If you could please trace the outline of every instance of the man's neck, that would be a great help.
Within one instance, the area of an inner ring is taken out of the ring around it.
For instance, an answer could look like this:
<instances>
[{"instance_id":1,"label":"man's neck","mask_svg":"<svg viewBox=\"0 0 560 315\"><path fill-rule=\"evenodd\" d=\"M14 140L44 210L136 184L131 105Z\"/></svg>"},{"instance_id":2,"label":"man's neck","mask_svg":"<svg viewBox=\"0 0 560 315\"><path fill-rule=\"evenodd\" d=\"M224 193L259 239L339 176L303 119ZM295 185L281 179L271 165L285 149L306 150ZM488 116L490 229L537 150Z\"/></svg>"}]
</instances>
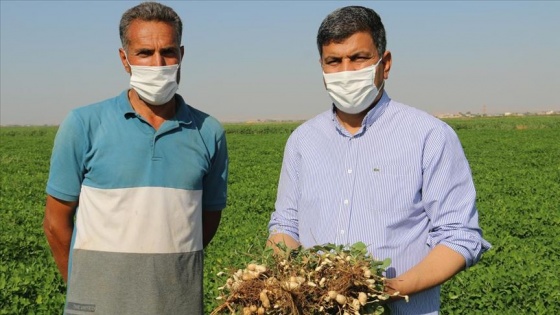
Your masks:
<instances>
[{"instance_id":1,"label":"man's neck","mask_svg":"<svg viewBox=\"0 0 560 315\"><path fill-rule=\"evenodd\" d=\"M349 114L342 111L335 107L336 116L339 122L349 133L353 135L357 133L360 129L362 127L363 121L365 117L377 104L381 98L383 91L380 91L379 95L369 107L363 111L357 114Z\"/></svg>"},{"instance_id":2,"label":"man's neck","mask_svg":"<svg viewBox=\"0 0 560 315\"><path fill-rule=\"evenodd\" d=\"M131 104L135 112L136 112L146 120L154 129L158 130L161 125L166 121L174 117L177 109L177 103L175 97L165 104L159 105L151 105L140 99L138 95L134 89L130 89L128 93L128 97Z\"/></svg>"},{"instance_id":3,"label":"man's neck","mask_svg":"<svg viewBox=\"0 0 560 315\"><path fill-rule=\"evenodd\" d=\"M342 127L344 127L349 133L353 135L357 133L361 127L363 120L367 113L367 110L361 113L357 114L351 114L345 113L335 108L336 117Z\"/></svg>"}]
</instances>

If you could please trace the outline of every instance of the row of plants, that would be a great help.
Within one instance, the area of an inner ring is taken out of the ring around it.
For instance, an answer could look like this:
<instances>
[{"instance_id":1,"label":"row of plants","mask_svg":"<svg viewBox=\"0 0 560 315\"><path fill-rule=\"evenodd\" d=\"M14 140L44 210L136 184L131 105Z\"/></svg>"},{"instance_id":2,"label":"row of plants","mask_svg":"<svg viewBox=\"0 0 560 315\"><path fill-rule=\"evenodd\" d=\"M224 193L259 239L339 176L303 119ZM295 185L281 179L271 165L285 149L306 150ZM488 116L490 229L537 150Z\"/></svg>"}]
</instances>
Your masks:
<instances>
[{"instance_id":1,"label":"row of plants","mask_svg":"<svg viewBox=\"0 0 560 315\"><path fill-rule=\"evenodd\" d=\"M493 246L476 266L459 274L452 280L442 286L442 314L551 314L560 313L560 281L557 276L556 266L560 253L558 242L560 227L560 208L558 200L560 189L560 147L557 142L560 131L560 117L535 117L518 117L455 119L447 121L458 133L470 163L477 190L477 204L484 236ZM65 287L55 266L42 231L42 219L50 154L57 127L1 127L0 135L0 314L59 314L63 308ZM220 287L224 287L224 278L216 275L233 267L244 269L249 261L262 255L267 235L267 223L273 210L284 145L290 133L299 123L265 123L259 124L226 124L230 161L228 201L218 233L205 252L205 312L209 314L220 305Z\"/></svg>"}]
</instances>

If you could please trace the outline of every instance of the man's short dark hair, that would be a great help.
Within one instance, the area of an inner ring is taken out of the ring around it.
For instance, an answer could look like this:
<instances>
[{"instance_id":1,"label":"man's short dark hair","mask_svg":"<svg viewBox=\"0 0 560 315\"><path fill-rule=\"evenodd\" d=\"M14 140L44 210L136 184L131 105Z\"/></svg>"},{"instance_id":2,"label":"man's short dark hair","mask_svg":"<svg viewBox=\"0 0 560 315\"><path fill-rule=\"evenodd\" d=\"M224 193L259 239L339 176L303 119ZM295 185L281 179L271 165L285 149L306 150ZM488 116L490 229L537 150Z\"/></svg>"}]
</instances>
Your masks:
<instances>
[{"instance_id":1,"label":"man's short dark hair","mask_svg":"<svg viewBox=\"0 0 560 315\"><path fill-rule=\"evenodd\" d=\"M329 14L322 22L319 28L317 36L317 45L321 57L323 46L333 43L340 43L354 34L360 32L366 32L370 34L376 46L379 56L382 56L386 49L386 36L384 27L380 17L374 10L360 6L347 6L336 10Z\"/></svg>"},{"instance_id":2,"label":"man's short dark hair","mask_svg":"<svg viewBox=\"0 0 560 315\"><path fill-rule=\"evenodd\" d=\"M163 22L168 23L174 28L178 45L181 45L182 29L182 22L179 16L172 8L156 2L144 2L129 9L124 13L120 21L119 30L122 46L126 50L128 50L129 41L128 34L128 30L131 24L135 20L150 21Z\"/></svg>"}]
</instances>

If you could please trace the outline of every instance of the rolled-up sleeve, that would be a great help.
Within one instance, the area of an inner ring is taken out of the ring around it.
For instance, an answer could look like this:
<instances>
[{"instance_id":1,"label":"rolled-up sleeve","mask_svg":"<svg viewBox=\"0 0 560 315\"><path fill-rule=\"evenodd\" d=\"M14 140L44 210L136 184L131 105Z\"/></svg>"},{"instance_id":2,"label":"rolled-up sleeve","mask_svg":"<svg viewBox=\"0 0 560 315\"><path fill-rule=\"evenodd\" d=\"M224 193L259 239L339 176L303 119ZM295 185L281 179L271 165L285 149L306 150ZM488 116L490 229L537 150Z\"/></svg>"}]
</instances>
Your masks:
<instances>
[{"instance_id":1,"label":"rolled-up sleeve","mask_svg":"<svg viewBox=\"0 0 560 315\"><path fill-rule=\"evenodd\" d=\"M270 235L282 233L290 236L299 242L298 219L298 203L300 192L298 182L301 157L298 148L298 130L296 129L289 138L285 147L275 206L275 210L272 214L268 227Z\"/></svg>"},{"instance_id":2,"label":"rolled-up sleeve","mask_svg":"<svg viewBox=\"0 0 560 315\"><path fill-rule=\"evenodd\" d=\"M483 253L492 246L482 237L482 232L478 222L478 213L475 202L476 194L470 168L459 140L454 131L448 125L444 125L440 128L435 129L429 134L425 143L423 163L423 177L422 198L426 212L431 222L432 227L429 233L427 243L432 248L439 244L445 245L464 256L467 268L477 263Z\"/></svg>"}]
</instances>

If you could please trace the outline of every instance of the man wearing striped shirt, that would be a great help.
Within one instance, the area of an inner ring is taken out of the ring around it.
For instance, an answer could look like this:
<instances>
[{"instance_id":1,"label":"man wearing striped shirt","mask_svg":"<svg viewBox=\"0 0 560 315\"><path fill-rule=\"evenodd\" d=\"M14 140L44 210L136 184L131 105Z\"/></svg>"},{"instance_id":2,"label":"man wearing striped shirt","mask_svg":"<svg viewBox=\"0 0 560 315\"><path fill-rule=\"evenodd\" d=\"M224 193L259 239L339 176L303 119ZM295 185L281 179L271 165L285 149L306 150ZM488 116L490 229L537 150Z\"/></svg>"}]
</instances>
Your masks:
<instances>
[{"instance_id":1,"label":"man wearing striped shirt","mask_svg":"<svg viewBox=\"0 0 560 315\"><path fill-rule=\"evenodd\" d=\"M391 258L392 263L387 270L388 290L410 296L410 301L396 300L389 303L392 314L437 314L439 310L440 285L462 270L475 264L491 245L482 238L475 201L475 190L469 166L457 136L448 125L424 112L392 100L384 90L384 81L388 79L392 61L391 53L386 50L385 30L379 16L369 8L351 6L336 10L324 19L318 31L317 40L325 86L333 102L332 108L301 125L291 135L286 145L278 189L277 201L269 225L269 245L284 243L289 247L308 247L318 244L332 243L349 245L359 241L366 243L371 254L378 259Z\"/></svg>"}]
</instances>

